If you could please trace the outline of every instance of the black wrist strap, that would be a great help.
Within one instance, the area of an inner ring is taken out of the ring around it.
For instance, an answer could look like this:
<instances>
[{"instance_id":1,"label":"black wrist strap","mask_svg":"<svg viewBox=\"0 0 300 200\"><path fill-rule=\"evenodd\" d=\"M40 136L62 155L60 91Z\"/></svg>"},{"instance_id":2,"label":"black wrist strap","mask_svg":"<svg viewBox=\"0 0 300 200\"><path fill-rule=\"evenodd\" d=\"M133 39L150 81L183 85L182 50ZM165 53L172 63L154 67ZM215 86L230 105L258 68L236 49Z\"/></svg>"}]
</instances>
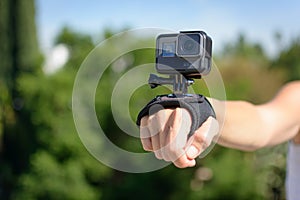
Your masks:
<instances>
[{"instance_id":1,"label":"black wrist strap","mask_svg":"<svg viewBox=\"0 0 300 200\"><path fill-rule=\"evenodd\" d=\"M187 109L191 115L192 122L190 131L188 136L190 137L207 119L210 116L216 118L215 113L211 105L208 101L203 95L195 94L182 95L178 96L179 95L170 94L172 95L162 95L158 96L149 102L140 112L137 118L136 125L140 126L141 119L145 116L154 114L159 111L163 109L170 108L174 109L178 107Z\"/></svg>"}]
</instances>

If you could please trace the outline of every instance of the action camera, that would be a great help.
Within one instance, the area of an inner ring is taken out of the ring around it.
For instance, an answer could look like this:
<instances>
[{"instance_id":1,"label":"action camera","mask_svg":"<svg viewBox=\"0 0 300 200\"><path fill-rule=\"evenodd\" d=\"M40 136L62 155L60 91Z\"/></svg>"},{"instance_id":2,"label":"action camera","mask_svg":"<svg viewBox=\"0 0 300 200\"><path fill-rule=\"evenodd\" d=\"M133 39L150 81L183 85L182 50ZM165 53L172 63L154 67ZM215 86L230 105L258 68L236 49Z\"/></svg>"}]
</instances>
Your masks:
<instances>
[{"instance_id":1,"label":"action camera","mask_svg":"<svg viewBox=\"0 0 300 200\"><path fill-rule=\"evenodd\" d=\"M162 34L157 37L156 44L156 69L158 73L167 74L174 74L179 73L186 77L195 77L208 74L210 70L211 66L212 54L212 40L205 32L201 31L181 31L180 33L170 34Z\"/></svg>"}]
</instances>

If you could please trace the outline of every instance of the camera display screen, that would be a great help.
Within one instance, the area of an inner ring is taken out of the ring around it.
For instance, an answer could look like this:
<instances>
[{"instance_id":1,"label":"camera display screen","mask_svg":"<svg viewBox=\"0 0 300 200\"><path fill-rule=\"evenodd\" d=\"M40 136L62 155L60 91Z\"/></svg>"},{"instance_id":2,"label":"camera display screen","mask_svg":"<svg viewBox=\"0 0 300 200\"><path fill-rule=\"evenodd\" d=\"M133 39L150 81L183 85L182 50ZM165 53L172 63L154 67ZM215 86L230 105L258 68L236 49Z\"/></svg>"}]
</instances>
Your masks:
<instances>
[{"instance_id":1,"label":"camera display screen","mask_svg":"<svg viewBox=\"0 0 300 200\"><path fill-rule=\"evenodd\" d=\"M162 56L165 57L174 57L176 52L176 47L175 42L163 42L162 45Z\"/></svg>"}]
</instances>

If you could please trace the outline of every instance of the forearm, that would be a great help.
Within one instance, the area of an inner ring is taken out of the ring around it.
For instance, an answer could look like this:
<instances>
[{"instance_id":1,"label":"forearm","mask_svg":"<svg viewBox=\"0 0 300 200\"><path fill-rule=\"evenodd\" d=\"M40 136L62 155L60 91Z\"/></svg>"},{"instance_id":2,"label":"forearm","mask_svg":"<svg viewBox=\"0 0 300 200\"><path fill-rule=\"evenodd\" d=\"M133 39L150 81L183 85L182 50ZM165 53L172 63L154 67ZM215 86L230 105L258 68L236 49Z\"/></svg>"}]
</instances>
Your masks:
<instances>
[{"instance_id":1,"label":"forearm","mask_svg":"<svg viewBox=\"0 0 300 200\"><path fill-rule=\"evenodd\" d=\"M297 110L298 101L285 95L281 95L285 92L281 92L275 99L265 104L259 105L254 105L245 101L220 101L213 99L210 100L214 107L220 127L220 136L217 142L222 145L227 147L251 151L263 147L276 145L296 137L295 136L299 133L299 107Z\"/></svg>"},{"instance_id":2,"label":"forearm","mask_svg":"<svg viewBox=\"0 0 300 200\"><path fill-rule=\"evenodd\" d=\"M219 101L214 99L210 99L214 107L220 127L220 136L217 142L221 145L227 147L234 148L242 150L254 150L262 147L266 145L268 141L269 136L264 132L263 127L263 121L259 111L258 111L256 106L248 102L244 101Z\"/></svg>"}]
</instances>

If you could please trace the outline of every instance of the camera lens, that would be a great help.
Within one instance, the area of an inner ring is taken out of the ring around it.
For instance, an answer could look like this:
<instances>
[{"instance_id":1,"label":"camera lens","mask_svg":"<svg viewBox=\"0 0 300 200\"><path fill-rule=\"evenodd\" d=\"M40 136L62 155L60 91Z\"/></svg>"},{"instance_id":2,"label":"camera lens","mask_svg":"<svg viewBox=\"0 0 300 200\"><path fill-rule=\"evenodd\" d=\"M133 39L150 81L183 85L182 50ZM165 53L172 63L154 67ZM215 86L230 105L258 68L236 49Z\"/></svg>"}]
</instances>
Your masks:
<instances>
[{"instance_id":1,"label":"camera lens","mask_svg":"<svg viewBox=\"0 0 300 200\"><path fill-rule=\"evenodd\" d=\"M198 56L200 52L200 38L199 34L182 34L178 36L178 47L177 52L178 56L183 56L181 57L188 56Z\"/></svg>"},{"instance_id":2,"label":"camera lens","mask_svg":"<svg viewBox=\"0 0 300 200\"><path fill-rule=\"evenodd\" d=\"M183 50L189 52L193 51L194 50L196 45L195 46L195 41L190 40L186 40L183 45Z\"/></svg>"}]
</instances>

